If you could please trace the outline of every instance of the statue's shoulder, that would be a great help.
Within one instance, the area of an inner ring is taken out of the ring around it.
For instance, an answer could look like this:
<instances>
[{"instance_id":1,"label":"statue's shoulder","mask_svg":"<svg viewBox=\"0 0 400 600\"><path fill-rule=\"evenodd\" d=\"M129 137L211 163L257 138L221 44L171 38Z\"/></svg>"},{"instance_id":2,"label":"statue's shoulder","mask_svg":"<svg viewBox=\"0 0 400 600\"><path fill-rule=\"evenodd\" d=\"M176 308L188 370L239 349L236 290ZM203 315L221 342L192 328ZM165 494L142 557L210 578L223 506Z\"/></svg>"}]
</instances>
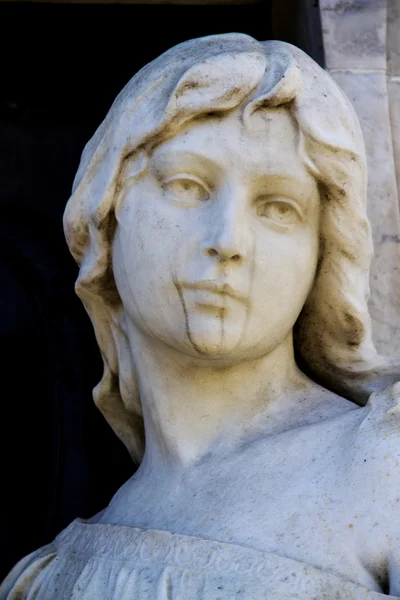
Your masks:
<instances>
[{"instance_id":1,"label":"statue's shoulder","mask_svg":"<svg viewBox=\"0 0 400 600\"><path fill-rule=\"evenodd\" d=\"M400 430L400 381L382 391L373 393L370 397L365 408L365 416L356 428L352 442L352 481L357 484L364 497L369 499L369 504L381 509L385 507L391 512L391 507L395 509L400 524Z\"/></svg>"},{"instance_id":2,"label":"statue's shoulder","mask_svg":"<svg viewBox=\"0 0 400 600\"><path fill-rule=\"evenodd\" d=\"M370 397L366 406L367 412L366 418L362 422L360 433L366 430L372 437L376 443L385 447L388 443L395 442L400 442L400 381L379 392L374 392Z\"/></svg>"},{"instance_id":3,"label":"statue's shoulder","mask_svg":"<svg viewBox=\"0 0 400 600\"><path fill-rule=\"evenodd\" d=\"M354 427L346 441L347 448L342 473L345 479L344 490L348 497L346 504L348 511L347 515L364 563L372 568L373 565L384 565L400 552L400 382L371 395L366 406L360 409L360 419L354 422Z\"/></svg>"}]
</instances>

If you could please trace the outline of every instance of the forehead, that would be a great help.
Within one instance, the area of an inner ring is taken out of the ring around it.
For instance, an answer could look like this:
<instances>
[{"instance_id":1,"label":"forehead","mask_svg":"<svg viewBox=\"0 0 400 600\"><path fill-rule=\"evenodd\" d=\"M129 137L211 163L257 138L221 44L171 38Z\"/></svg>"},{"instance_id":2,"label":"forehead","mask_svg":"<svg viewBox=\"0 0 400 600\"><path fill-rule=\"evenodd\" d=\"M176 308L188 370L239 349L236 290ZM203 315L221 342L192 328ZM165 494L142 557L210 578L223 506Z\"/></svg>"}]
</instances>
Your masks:
<instances>
[{"instance_id":1,"label":"forehead","mask_svg":"<svg viewBox=\"0 0 400 600\"><path fill-rule=\"evenodd\" d=\"M236 110L224 116L205 115L188 123L173 137L159 145L152 155L157 162L176 162L188 154L222 169L246 171L255 175L276 174L282 177L292 177L308 180L312 179L298 153L298 129L287 108L260 109L244 120L242 111Z\"/></svg>"}]
</instances>

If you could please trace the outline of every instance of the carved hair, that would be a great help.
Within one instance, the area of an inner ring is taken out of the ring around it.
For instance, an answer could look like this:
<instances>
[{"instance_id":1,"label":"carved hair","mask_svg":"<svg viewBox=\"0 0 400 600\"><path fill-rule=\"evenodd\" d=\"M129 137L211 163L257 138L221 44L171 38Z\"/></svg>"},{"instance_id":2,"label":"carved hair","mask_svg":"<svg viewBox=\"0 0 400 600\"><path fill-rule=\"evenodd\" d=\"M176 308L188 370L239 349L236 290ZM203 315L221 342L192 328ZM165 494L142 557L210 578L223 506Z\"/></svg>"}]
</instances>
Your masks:
<instances>
[{"instance_id":1,"label":"carved hair","mask_svg":"<svg viewBox=\"0 0 400 600\"><path fill-rule=\"evenodd\" d=\"M144 447L141 407L130 351L125 334L123 308L113 279L111 251L115 220L114 211L119 189L121 171L127 159L141 152L149 153L154 146L175 133L183 124L200 115L243 107L245 120L256 110L285 106L297 124L299 151L308 169L319 183L321 198L321 223L320 260L314 285L295 327L294 337L297 361L315 380L359 403L364 403L371 392L398 379L400 366L378 355L371 338L371 323L367 305L369 290L369 269L372 252L371 232L366 212L366 162L362 137L357 118L349 102L330 76L302 51L284 42L272 41L261 43L243 34L225 34L192 40L176 46L145 67L129 82L116 99L105 120L85 148L64 217L65 233L69 247L80 268L76 290L91 318L104 362L104 374L94 391L95 402L136 461L140 460Z\"/></svg>"}]
</instances>

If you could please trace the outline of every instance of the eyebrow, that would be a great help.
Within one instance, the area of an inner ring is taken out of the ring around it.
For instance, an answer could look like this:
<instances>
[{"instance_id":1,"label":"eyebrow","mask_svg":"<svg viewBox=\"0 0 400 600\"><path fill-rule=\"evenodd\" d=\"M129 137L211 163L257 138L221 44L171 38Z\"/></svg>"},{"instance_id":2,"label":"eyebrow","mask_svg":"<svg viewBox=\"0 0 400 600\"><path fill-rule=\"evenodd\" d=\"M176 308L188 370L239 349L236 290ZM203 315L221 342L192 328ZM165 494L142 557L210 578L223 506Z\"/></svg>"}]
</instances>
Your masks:
<instances>
[{"instance_id":1,"label":"eyebrow","mask_svg":"<svg viewBox=\"0 0 400 600\"><path fill-rule=\"evenodd\" d=\"M269 193L273 193L284 192L300 201L309 199L310 192L318 191L318 184L311 174L307 174L307 177L302 177L292 173L283 171L279 173L278 172L267 175L259 175L260 180L266 179Z\"/></svg>"},{"instance_id":2,"label":"eyebrow","mask_svg":"<svg viewBox=\"0 0 400 600\"><path fill-rule=\"evenodd\" d=\"M194 161L203 169L212 170L214 174L218 174L224 171L223 165L201 152L187 149L175 149L171 143L170 147L161 148L154 151L150 159L157 171L157 165L161 166L163 162L167 167L170 165L175 166L174 164L177 160L181 161L181 160L189 162Z\"/></svg>"}]
</instances>

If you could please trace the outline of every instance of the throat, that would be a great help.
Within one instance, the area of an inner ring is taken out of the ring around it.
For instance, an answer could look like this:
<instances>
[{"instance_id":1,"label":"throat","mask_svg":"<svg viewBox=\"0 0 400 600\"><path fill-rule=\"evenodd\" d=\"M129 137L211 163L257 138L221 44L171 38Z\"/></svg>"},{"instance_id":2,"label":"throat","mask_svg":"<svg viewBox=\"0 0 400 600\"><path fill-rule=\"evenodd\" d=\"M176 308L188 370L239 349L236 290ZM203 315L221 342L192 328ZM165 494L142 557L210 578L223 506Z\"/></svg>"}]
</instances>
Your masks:
<instances>
[{"instance_id":1,"label":"throat","mask_svg":"<svg viewBox=\"0 0 400 600\"><path fill-rule=\"evenodd\" d=\"M261 435L272 435L305 419L299 414L307 411L307 402L313 383L297 368L293 355L292 339L289 335L284 342L268 354L253 360L222 367L202 361L195 361L146 338L132 345L145 424L146 444L146 463L151 465L169 463L184 466L198 462L205 456L219 456ZM133 348L141 348L136 353Z\"/></svg>"}]
</instances>

